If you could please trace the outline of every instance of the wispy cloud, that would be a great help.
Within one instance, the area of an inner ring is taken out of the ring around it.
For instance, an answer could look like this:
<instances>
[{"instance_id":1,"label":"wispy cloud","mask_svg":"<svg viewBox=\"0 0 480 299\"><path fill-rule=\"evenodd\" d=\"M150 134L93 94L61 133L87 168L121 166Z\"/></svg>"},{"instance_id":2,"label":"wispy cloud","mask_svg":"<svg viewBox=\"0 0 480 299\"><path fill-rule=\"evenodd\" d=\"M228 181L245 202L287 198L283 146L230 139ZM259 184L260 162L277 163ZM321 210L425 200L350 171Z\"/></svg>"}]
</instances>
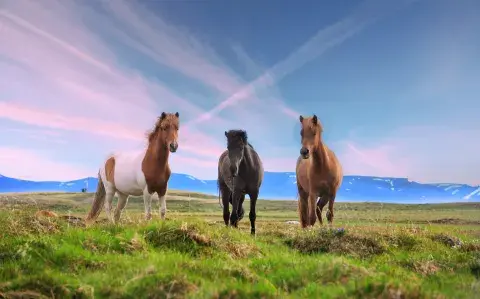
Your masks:
<instances>
[{"instance_id":1,"label":"wispy cloud","mask_svg":"<svg viewBox=\"0 0 480 299\"><path fill-rule=\"evenodd\" d=\"M254 96L255 90L268 88L281 80L286 76L292 73L310 61L320 56L331 48L341 44L356 34L360 32L378 20L411 3L419 0L413 0L397 1L394 3L377 0L369 0L362 3L353 13L330 26L321 29L311 38L285 59L279 62L265 72L255 80L243 86L238 90L213 108L201 115L191 123L197 124L210 119L224 109ZM286 115L293 118L300 115L290 108L285 107L282 102L275 99L278 105L272 105L279 107L280 111Z\"/></svg>"},{"instance_id":2,"label":"wispy cloud","mask_svg":"<svg viewBox=\"0 0 480 299\"><path fill-rule=\"evenodd\" d=\"M150 128L161 111L179 111L183 120L191 119L206 112L195 104L195 96L186 100L157 79L147 78L139 68L133 68L118 62L136 58L119 54L105 36L116 37L122 43L151 58L160 65L166 66L206 85L222 95L232 93L246 83L226 66L212 49L198 41L187 32L170 25L140 6L124 1L112 3L102 3L98 6L72 1L45 1L39 2L6 0L0 11L0 76L7 79L0 83L4 92L1 96L0 117L9 120L37 127L76 132L85 132L143 146L144 142L144 132ZM185 167L197 167L198 171L191 174L203 176L208 165L209 173L214 173L214 163L224 148L223 131L238 126L239 120L247 116L262 119L250 108L237 111L227 118L214 117L203 127L182 125L180 151L171 162L175 164L185 163ZM97 32L83 22L84 19L93 20L102 25ZM111 151L123 149L113 147Z\"/></svg>"},{"instance_id":3,"label":"wispy cloud","mask_svg":"<svg viewBox=\"0 0 480 299\"><path fill-rule=\"evenodd\" d=\"M4 147L0 147L0 169L2 169L2 174L6 176L30 180L58 180L63 181L76 179L88 176L94 176L95 172L94 168L86 168L82 165L75 165L69 162L68 163L59 161L54 157L49 156L36 151L29 150L22 148Z\"/></svg>"}]
</instances>

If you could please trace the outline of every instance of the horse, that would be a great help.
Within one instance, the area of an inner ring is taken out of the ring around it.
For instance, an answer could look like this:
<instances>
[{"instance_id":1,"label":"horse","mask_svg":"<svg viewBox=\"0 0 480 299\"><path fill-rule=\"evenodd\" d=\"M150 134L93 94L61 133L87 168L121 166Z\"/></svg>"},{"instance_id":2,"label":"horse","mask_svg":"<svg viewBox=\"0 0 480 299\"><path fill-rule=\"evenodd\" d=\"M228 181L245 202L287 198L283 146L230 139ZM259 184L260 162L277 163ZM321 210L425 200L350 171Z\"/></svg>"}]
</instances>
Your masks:
<instances>
[{"instance_id":1,"label":"horse","mask_svg":"<svg viewBox=\"0 0 480 299\"><path fill-rule=\"evenodd\" d=\"M86 218L87 225L93 223L100 213L104 205L108 219L114 223L118 222L130 195L137 196L143 195L145 210L145 219L150 221L152 196L156 191L160 204L160 216L163 221L166 215L166 191L171 172L168 161L169 153L174 153L178 150L179 113L163 113L157 119L153 130L148 133L148 147L140 152L126 153L119 152L111 155L105 160L98 173L98 183L91 209ZM113 218L111 214L112 202L116 192L118 201Z\"/></svg>"},{"instance_id":2,"label":"horse","mask_svg":"<svg viewBox=\"0 0 480 299\"><path fill-rule=\"evenodd\" d=\"M223 210L223 217L226 226L238 227L238 222L243 218L244 214L243 203L245 199L245 195L248 194L250 199L250 209L249 216L251 227L251 234L255 236L256 204L264 174L263 164L259 156L253 147L248 141L247 131L242 130L225 131L225 136L227 139L227 149L220 155L218 163L218 175L217 184L219 191L219 203ZM230 216L229 203L232 203L232 212Z\"/></svg>"},{"instance_id":3,"label":"horse","mask_svg":"<svg viewBox=\"0 0 480 299\"><path fill-rule=\"evenodd\" d=\"M328 202L328 208L326 216L330 226L332 225L334 216L333 208L337 192L342 183L343 177L343 172L342 167L334 152L327 147L322 139L323 128L315 114L311 117L299 117L301 125L301 141L302 145L296 165L296 170L297 186L299 198L298 202L299 206L300 222L303 229L309 226L314 226L316 220L315 213L321 225L323 224L322 217L322 210Z\"/></svg>"}]
</instances>

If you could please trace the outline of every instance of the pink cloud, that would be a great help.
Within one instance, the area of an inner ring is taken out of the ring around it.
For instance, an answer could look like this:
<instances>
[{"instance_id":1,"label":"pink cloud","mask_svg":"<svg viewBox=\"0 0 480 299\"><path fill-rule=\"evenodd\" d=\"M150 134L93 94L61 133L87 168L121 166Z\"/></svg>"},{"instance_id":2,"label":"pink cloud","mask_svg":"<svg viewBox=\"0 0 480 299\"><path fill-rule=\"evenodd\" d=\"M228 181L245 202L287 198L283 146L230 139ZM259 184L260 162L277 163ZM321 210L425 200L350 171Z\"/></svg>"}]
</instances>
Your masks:
<instances>
[{"instance_id":1,"label":"pink cloud","mask_svg":"<svg viewBox=\"0 0 480 299\"><path fill-rule=\"evenodd\" d=\"M96 173L95 169L88 169L84 168L80 165L76 165L57 161L36 151L29 150L21 148L0 147L0 165L1 173L6 176L30 180L59 180L64 181L71 180L94 175Z\"/></svg>"},{"instance_id":2,"label":"pink cloud","mask_svg":"<svg viewBox=\"0 0 480 299\"><path fill-rule=\"evenodd\" d=\"M376 144L364 145L353 140L334 143L332 147L341 161L345 174L357 174L379 176L406 177L417 182L436 183L442 182L455 183L468 183L474 185L480 185L480 180L476 174L480 166L480 159L471 159L479 155L477 153L480 143L477 136L480 136L480 131L476 129L454 129L437 126L417 126L415 127L403 127L390 132L389 136L376 142Z\"/></svg>"},{"instance_id":3,"label":"pink cloud","mask_svg":"<svg viewBox=\"0 0 480 299\"><path fill-rule=\"evenodd\" d=\"M0 102L2 108L1 117L28 124L66 130L83 131L94 134L135 141L142 140L146 129L150 129L155 119L161 111L175 112L181 107L180 112L183 117L203 112L197 106L186 100L179 97L158 82L145 79L136 72L120 68L111 58L116 56L93 35L86 28L69 3L65 6L59 5L50 5L44 8L43 3L6 1L17 14L4 10L0 11L0 19L2 26L2 34L0 38L0 54L17 64L1 62L0 77L8 79L2 82L2 86L17 100L8 102ZM182 144L182 150L202 156L213 156L222 148L215 139L196 130L191 137L186 129L180 136ZM201 140L206 146L199 147L193 142ZM223 123L218 117L212 125L219 125ZM155 108L161 102L162 110Z\"/></svg>"}]
</instances>

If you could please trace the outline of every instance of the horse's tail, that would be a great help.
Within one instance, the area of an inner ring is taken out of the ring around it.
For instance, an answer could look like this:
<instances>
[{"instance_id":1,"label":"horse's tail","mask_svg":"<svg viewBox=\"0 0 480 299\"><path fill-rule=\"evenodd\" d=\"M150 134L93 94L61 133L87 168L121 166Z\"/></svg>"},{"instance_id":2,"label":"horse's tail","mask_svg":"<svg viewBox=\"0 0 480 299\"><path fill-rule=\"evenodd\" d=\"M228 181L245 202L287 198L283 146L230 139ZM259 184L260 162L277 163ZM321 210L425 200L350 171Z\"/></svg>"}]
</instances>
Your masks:
<instances>
[{"instance_id":1,"label":"horse's tail","mask_svg":"<svg viewBox=\"0 0 480 299\"><path fill-rule=\"evenodd\" d=\"M94 198L91 209L85 220L87 223L91 223L95 221L95 220L99 215L104 205L106 196L106 192L105 187L99 171L98 178L98 180L96 192L94 196Z\"/></svg>"},{"instance_id":2,"label":"horse's tail","mask_svg":"<svg viewBox=\"0 0 480 299\"><path fill-rule=\"evenodd\" d=\"M220 172L217 179L217 184L218 198L218 202L221 208L223 209L223 206L221 196L220 179Z\"/></svg>"}]
</instances>

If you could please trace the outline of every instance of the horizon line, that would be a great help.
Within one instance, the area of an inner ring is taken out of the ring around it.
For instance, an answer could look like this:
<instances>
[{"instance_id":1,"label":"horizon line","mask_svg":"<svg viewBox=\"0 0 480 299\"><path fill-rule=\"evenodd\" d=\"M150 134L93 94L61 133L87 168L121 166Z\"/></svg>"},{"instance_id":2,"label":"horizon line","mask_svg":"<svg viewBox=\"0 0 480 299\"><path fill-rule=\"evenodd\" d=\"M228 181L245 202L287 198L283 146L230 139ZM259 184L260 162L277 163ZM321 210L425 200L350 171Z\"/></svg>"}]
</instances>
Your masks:
<instances>
[{"instance_id":1,"label":"horizon line","mask_svg":"<svg viewBox=\"0 0 480 299\"><path fill-rule=\"evenodd\" d=\"M343 177L360 177L373 178L396 179L404 179L408 181L408 182L412 182L425 185L437 185L441 184L458 185L464 185L472 187L480 187L480 184L476 185L471 185L467 183L462 183L440 182L423 182L411 180L407 177L382 176L360 175L352 174L347 175L343 175ZM0 174L0 178L3 177L18 180L34 182L55 182L66 183L70 182L83 180L88 179L98 179L98 176L89 176L72 180L63 181L61 180L34 180L26 179L11 177ZM217 179L201 179L192 175L185 173L180 173L172 172L172 174L182 175L189 176L201 181L213 181ZM290 172L286 171L282 172L276 171L263 171L266 173L276 173L281 174L281 173L285 174L287 173L291 174L296 172Z\"/></svg>"}]
</instances>

